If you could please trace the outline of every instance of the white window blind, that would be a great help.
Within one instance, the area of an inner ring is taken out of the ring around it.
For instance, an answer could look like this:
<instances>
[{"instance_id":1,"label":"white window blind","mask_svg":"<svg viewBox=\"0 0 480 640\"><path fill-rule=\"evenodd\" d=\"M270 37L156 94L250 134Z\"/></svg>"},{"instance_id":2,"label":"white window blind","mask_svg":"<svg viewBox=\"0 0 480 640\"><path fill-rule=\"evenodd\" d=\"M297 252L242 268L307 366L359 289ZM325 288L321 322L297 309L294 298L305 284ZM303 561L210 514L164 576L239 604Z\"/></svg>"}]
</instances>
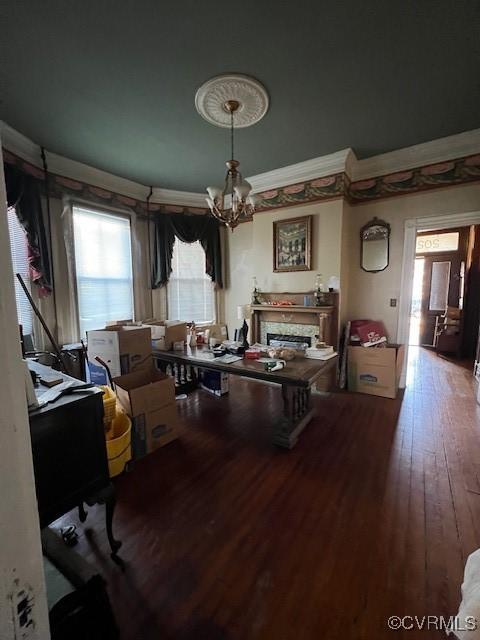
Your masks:
<instances>
[{"instance_id":1,"label":"white window blind","mask_svg":"<svg viewBox=\"0 0 480 640\"><path fill-rule=\"evenodd\" d=\"M9 207L7 214L11 251L18 321L22 325L23 335L29 335L33 333L33 313L29 302L15 274L19 273L22 277L29 291L30 291L30 282L27 241L23 228L19 222L14 207Z\"/></svg>"},{"instance_id":2,"label":"white window blind","mask_svg":"<svg viewBox=\"0 0 480 640\"><path fill-rule=\"evenodd\" d=\"M73 219L76 275L80 332L83 337L88 330L104 328L105 324L109 321L133 318L133 288L130 222L127 218L80 207L73 207Z\"/></svg>"},{"instance_id":3,"label":"white window blind","mask_svg":"<svg viewBox=\"0 0 480 640\"><path fill-rule=\"evenodd\" d=\"M182 242L176 239L174 244L172 260L172 271L167 288L168 292L168 319L201 322L215 321L214 287L210 277L205 272L205 252L199 241L190 244Z\"/></svg>"}]
</instances>

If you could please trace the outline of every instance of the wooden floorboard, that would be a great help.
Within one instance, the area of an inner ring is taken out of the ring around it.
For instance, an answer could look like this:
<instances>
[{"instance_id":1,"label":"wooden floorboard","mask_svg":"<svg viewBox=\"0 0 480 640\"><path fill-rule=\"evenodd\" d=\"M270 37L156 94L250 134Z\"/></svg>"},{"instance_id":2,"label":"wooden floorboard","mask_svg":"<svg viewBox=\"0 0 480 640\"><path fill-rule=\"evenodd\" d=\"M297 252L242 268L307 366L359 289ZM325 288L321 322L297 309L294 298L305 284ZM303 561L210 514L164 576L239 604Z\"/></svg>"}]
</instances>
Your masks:
<instances>
[{"instance_id":1,"label":"wooden floorboard","mask_svg":"<svg viewBox=\"0 0 480 640\"><path fill-rule=\"evenodd\" d=\"M292 451L278 450L270 445L272 415L281 413L280 390L274 386L232 378L230 396L219 399L199 390L177 404L186 426L180 439L137 463L132 472L115 479L118 499L114 530L123 543L121 555L128 566L124 574L110 561L101 507L91 508L86 525L94 532L88 536L73 512L54 525L75 521L81 536L77 548L104 574L123 640L177 638L181 640L375 640L385 638L443 638L443 633L433 631L389 632L386 621L391 615L450 616L457 612L465 560L480 544L480 408L475 402L471 370L417 348L409 365L409 384L404 396L395 400L346 393L314 398L317 415Z\"/></svg>"}]
</instances>

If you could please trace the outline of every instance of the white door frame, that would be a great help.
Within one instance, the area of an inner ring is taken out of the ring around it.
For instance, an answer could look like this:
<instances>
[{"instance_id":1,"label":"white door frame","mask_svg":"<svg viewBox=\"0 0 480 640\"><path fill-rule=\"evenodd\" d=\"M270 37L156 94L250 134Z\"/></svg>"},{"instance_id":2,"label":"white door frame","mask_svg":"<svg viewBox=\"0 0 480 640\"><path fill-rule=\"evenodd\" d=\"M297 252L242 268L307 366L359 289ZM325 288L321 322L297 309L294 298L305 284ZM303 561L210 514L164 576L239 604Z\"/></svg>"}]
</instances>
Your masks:
<instances>
[{"instance_id":1,"label":"white door frame","mask_svg":"<svg viewBox=\"0 0 480 640\"><path fill-rule=\"evenodd\" d=\"M0 551L0 638L27 638L31 640L46 640L50 638L47 603L34 475L27 403L25 388L25 371L21 355L7 217L6 197L2 156L0 150L0 270L2 281L0 308L0 351L2 355L2 383L0 387ZM24 606L19 608L21 602Z\"/></svg>"},{"instance_id":2,"label":"white door frame","mask_svg":"<svg viewBox=\"0 0 480 640\"><path fill-rule=\"evenodd\" d=\"M406 379L410 325L410 315L414 269L416 241L416 235L418 231L437 230L480 224L480 211L468 212L435 216L411 218L405 220L404 229L404 243L399 304L399 311L397 333L397 343L405 345L405 359L399 387L404 388L406 384Z\"/></svg>"}]
</instances>

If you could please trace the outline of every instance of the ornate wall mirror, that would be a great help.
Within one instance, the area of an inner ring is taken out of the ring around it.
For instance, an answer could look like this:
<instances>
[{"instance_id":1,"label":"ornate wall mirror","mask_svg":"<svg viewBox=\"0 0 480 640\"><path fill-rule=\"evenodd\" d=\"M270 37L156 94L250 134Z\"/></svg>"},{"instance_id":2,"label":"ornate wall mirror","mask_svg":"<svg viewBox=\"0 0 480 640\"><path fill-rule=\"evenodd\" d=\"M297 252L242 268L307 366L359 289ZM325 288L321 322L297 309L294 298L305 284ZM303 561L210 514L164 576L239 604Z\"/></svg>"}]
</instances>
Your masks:
<instances>
[{"instance_id":1,"label":"ornate wall mirror","mask_svg":"<svg viewBox=\"0 0 480 640\"><path fill-rule=\"evenodd\" d=\"M375 217L375 218L362 227L360 232L361 242L361 268L368 272L376 272L383 271L389 265L389 248L390 226L389 224Z\"/></svg>"}]
</instances>

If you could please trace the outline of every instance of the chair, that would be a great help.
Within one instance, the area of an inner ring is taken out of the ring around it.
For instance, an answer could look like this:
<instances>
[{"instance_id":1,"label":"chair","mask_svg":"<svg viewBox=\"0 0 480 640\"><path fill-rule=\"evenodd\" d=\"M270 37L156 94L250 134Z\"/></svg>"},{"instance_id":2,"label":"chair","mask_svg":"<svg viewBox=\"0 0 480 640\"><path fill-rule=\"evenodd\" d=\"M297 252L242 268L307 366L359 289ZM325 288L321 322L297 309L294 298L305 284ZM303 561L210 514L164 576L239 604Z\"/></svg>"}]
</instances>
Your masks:
<instances>
[{"instance_id":1,"label":"chair","mask_svg":"<svg viewBox=\"0 0 480 640\"><path fill-rule=\"evenodd\" d=\"M459 357L461 348L462 328L462 310L456 307L447 306L446 312L441 316L437 316L435 322L434 345L436 349L437 353L452 353Z\"/></svg>"}]
</instances>

